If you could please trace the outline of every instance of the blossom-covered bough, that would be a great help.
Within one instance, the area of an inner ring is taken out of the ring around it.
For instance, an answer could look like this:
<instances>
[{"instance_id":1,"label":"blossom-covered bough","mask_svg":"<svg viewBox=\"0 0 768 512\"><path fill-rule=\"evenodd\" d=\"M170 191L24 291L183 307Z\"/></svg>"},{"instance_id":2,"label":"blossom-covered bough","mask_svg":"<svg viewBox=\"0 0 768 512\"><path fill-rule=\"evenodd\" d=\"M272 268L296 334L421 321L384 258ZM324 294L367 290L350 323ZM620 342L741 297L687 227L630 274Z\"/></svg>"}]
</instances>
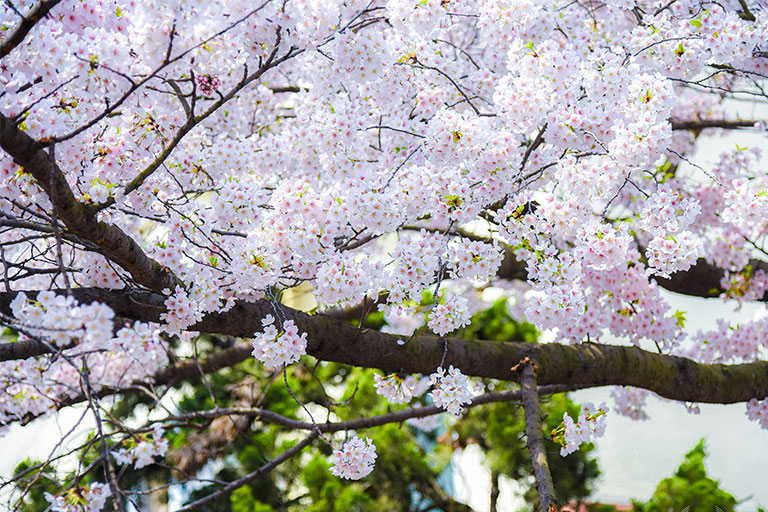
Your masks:
<instances>
[{"instance_id":1,"label":"blossom-covered bough","mask_svg":"<svg viewBox=\"0 0 768 512\"><path fill-rule=\"evenodd\" d=\"M54 510L117 510L133 495L120 486L121 464L147 465L166 453L162 430L184 420L245 416L307 432L309 436L255 472L184 508L192 511L266 473L317 440L334 445L334 475L354 479L375 471L376 448L367 438L327 436L503 400L524 401L542 511L556 506L538 419L538 394L615 385L613 411L641 419L646 392L686 403L747 403L748 418L768 426L765 315L705 333L685 333L683 312L674 311L662 290L739 302L764 301L768 290L765 236L768 229L768 180L758 147L726 147L714 163L696 157L697 140L725 131L764 133L765 81L768 70L768 13L762 2L650 1L398 0L211 2L47 0L3 3L0 51L0 319L10 330L0 349L0 426L22 423L81 402L96 419L102 483L73 484L48 498ZM241 408L218 407L182 417L171 412L136 429L111 421L105 398L138 392L151 396L158 411L168 391L255 358L277 372L305 357L382 370L376 389L398 404L429 392L435 403L350 422L318 422L302 402L308 421L293 420L248 402ZM449 336L467 325L488 290L509 298L519 317L556 334L556 343L490 342ZM555 435L567 453L604 428L606 408L585 407L577 423L568 417ZM472 395L466 376L522 382L521 392ZM390 324L382 332L350 324L378 308ZM197 334L229 340L206 354L197 353ZM312 295L309 307L289 307L302 292ZM625 346L603 344L607 336L626 339Z\"/></svg>"}]
</instances>

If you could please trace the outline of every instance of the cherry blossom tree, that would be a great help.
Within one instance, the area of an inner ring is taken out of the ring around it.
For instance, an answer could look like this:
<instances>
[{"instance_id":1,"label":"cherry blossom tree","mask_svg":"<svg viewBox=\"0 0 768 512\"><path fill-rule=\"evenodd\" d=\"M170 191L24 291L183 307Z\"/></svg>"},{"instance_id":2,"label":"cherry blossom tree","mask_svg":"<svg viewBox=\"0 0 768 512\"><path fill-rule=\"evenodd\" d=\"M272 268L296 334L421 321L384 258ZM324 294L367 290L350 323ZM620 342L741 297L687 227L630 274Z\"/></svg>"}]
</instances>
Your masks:
<instances>
[{"instance_id":1,"label":"cherry blossom tree","mask_svg":"<svg viewBox=\"0 0 768 512\"><path fill-rule=\"evenodd\" d=\"M559 508L544 438L561 443L563 457L602 433L614 413L644 419L643 402L649 393L685 403L744 403L749 419L768 429L768 366L764 339L768 315L720 323L714 331L690 333L661 290L742 303L767 298L768 179L757 147L726 148L714 163L696 157L700 137L732 130L765 133L764 109L768 51L768 8L762 1L362 0L171 1L15 0L3 3L0 74L0 310L7 334L0 348L0 426L23 424L81 403L97 425L89 447L99 455L48 498L52 510L120 510L133 498L120 482L126 467L158 463L168 452L167 434L186 422L249 419L280 425L295 442L256 470L183 507L191 511L232 493L317 444L332 447L332 474L345 479L376 478L377 448L361 430L507 400L521 403L541 511ZM294 365L317 369L324 361L378 370L374 388L398 407L391 412L341 421L328 404L310 400L288 379ZM217 375L256 361L256 386L282 386L301 409L302 418L289 418L245 396L238 407L207 406L180 416L172 400L189 383L208 383ZM554 334L554 343L500 342L450 335L471 326L473 314L489 306L489 297L505 297L513 316ZM583 404L578 418L567 415L553 432L542 430L539 395L613 385L614 404ZM142 395L150 412L121 423L110 410L117 398ZM520 389L485 393L480 383L517 382ZM370 314L383 314L383 329L366 326Z\"/></svg>"}]
</instances>

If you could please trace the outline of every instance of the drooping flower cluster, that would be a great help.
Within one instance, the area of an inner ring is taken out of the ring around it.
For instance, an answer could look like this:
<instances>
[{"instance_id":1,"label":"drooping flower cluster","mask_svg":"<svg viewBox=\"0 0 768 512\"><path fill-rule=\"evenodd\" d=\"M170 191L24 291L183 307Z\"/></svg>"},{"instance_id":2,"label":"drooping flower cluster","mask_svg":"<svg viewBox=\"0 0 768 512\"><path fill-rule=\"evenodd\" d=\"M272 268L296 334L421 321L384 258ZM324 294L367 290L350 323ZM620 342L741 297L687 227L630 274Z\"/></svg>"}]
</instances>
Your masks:
<instances>
[{"instance_id":1,"label":"drooping flower cluster","mask_svg":"<svg viewBox=\"0 0 768 512\"><path fill-rule=\"evenodd\" d=\"M646 255L648 259L648 264L658 275L666 277L677 271L687 270L691 265L695 264L701 250L701 240L688 230L701 211L701 204L696 198L688 197L682 198L680 193L672 190L669 186L665 185L658 188L646 203L645 209L641 212L638 226L652 236L646 247Z\"/></svg>"},{"instance_id":2,"label":"drooping flower cluster","mask_svg":"<svg viewBox=\"0 0 768 512\"><path fill-rule=\"evenodd\" d=\"M356 480L363 478L372 472L377 458L376 448L371 439L366 437L361 439L354 435L345 442L340 450L334 450L332 457L333 464L331 467L332 474L345 479Z\"/></svg>"},{"instance_id":3,"label":"drooping flower cluster","mask_svg":"<svg viewBox=\"0 0 768 512\"><path fill-rule=\"evenodd\" d=\"M758 237L764 233L768 225L766 218L768 214L768 184L764 179L752 180L741 178L732 181L730 189L724 194L725 204L722 215L723 220L739 228L747 237Z\"/></svg>"},{"instance_id":4,"label":"drooping flower cluster","mask_svg":"<svg viewBox=\"0 0 768 512\"><path fill-rule=\"evenodd\" d=\"M253 341L253 350L252 354L255 358L264 363L265 367L269 369L279 368L297 361L306 353L307 333L299 334L298 329L293 320L286 320L282 326L282 331L278 331L275 325L275 318L269 314L261 320L264 329L263 333L255 333Z\"/></svg>"},{"instance_id":5,"label":"drooping flower cluster","mask_svg":"<svg viewBox=\"0 0 768 512\"><path fill-rule=\"evenodd\" d=\"M646 400L650 392L644 389L625 386L622 387L617 387L612 390L611 395L615 400L614 412L636 420L646 420L649 418L645 410Z\"/></svg>"},{"instance_id":6,"label":"drooping flower cluster","mask_svg":"<svg viewBox=\"0 0 768 512\"><path fill-rule=\"evenodd\" d=\"M747 410L746 414L750 420L758 422L762 428L768 430L768 398L760 400L753 398L746 405Z\"/></svg>"},{"instance_id":7,"label":"drooping flower cluster","mask_svg":"<svg viewBox=\"0 0 768 512\"><path fill-rule=\"evenodd\" d=\"M432 432L443 424L443 418L444 414L435 414L430 416L410 418L405 422L424 432Z\"/></svg>"},{"instance_id":8,"label":"drooping flower cluster","mask_svg":"<svg viewBox=\"0 0 768 512\"><path fill-rule=\"evenodd\" d=\"M178 334L183 330L192 325L198 322L203 318L203 314L196 302L190 298L187 292L178 285L173 293L168 290L163 290L168 297L165 302L166 312L162 313L160 318L165 322L165 330L170 334Z\"/></svg>"},{"instance_id":9,"label":"drooping flower cluster","mask_svg":"<svg viewBox=\"0 0 768 512\"><path fill-rule=\"evenodd\" d=\"M473 395L469 389L467 378L458 368L454 368L451 364L446 372L442 367L438 367L435 373L431 374L430 378L435 388L429 394L435 405L444 409L455 416L460 416L463 412L463 405L471 403Z\"/></svg>"},{"instance_id":10,"label":"drooping flower cluster","mask_svg":"<svg viewBox=\"0 0 768 512\"><path fill-rule=\"evenodd\" d=\"M412 375L403 377L398 374L392 374L384 376L377 374L374 377L374 384L378 394L382 395L389 401L393 403L407 403L413 398L415 386L419 383L419 379Z\"/></svg>"},{"instance_id":11,"label":"drooping flower cluster","mask_svg":"<svg viewBox=\"0 0 768 512\"><path fill-rule=\"evenodd\" d=\"M116 462L119 464L133 464L136 469L140 469L152 463L155 456L164 456L168 448L168 440L163 437L164 432L162 428L156 427L151 434L141 434L138 440L130 438L122 444L129 444L128 448L124 447L117 451L112 452Z\"/></svg>"},{"instance_id":12,"label":"drooping flower cluster","mask_svg":"<svg viewBox=\"0 0 768 512\"><path fill-rule=\"evenodd\" d=\"M28 335L49 340L56 346L63 347L79 342L102 343L112 338L113 319L114 314L111 308L97 302L87 305L78 305L73 297L44 291L37 294L36 300L29 300L23 292L18 293L10 306L15 318L19 321L22 340Z\"/></svg>"},{"instance_id":13,"label":"drooping flower cluster","mask_svg":"<svg viewBox=\"0 0 768 512\"><path fill-rule=\"evenodd\" d=\"M701 204L696 198L690 197L682 198L679 192L673 190L668 186L660 186L657 190L647 201L644 209L640 214L640 221L638 226L653 236L676 234L688 229L701 212Z\"/></svg>"},{"instance_id":14,"label":"drooping flower cluster","mask_svg":"<svg viewBox=\"0 0 768 512\"><path fill-rule=\"evenodd\" d=\"M696 263L701 244L690 232L686 231L675 235L668 235L665 237L655 237L649 243L646 252L649 266L652 267L657 274L663 277L669 277L672 273L683 270L686 270Z\"/></svg>"},{"instance_id":15,"label":"drooping flower cluster","mask_svg":"<svg viewBox=\"0 0 768 512\"><path fill-rule=\"evenodd\" d=\"M582 443L589 442L603 435L606 427L606 414L608 409L605 403L596 409L592 403L586 403L582 405L577 423L565 412L563 416L563 423L552 434L553 439L562 445L561 451L561 455L565 456L577 450Z\"/></svg>"},{"instance_id":16,"label":"drooping flower cluster","mask_svg":"<svg viewBox=\"0 0 768 512\"><path fill-rule=\"evenodd\" d=\"M441 336L445 335L461 327L467 326L470 322L471 315L468 308L468 300L462 296L451 295L445 301L435 305L429 316L428 325L432 331Z\"/></svg>"},{"instance_id":17,"label":"drooping flower cluster","mask_svg":"<svg viewBox=\"0 0 768 512\"><path fill-rule=\"evenodd\" d=\"M45 493L46 500L51 504L50 507L51 512L100 512L103 508L110 493L109 485L101 483L95 483L85 486L72 488L60 495L53 495L49 493Z\"/></svg>"}]
</instances>

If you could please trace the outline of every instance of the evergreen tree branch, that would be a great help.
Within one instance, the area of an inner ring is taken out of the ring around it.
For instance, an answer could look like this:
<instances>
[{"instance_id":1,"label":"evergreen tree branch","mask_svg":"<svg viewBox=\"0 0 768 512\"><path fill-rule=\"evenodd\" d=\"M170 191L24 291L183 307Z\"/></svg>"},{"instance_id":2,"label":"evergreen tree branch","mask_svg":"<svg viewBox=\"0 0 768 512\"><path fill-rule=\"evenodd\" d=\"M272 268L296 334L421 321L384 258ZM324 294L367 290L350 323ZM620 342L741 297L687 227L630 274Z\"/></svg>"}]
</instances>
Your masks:
<instances>
[{"instance_id":1,"label":"evergreen tree branch","mask_svg":"<svg viewBox=\"0 0 768 512\"><path fill-rule=\"evenodd\" d=\"M282 463L297 455L306 447L313 442L315 438L320 434L316 431L312 431L306 438L256 470L228 484L220 489L205 497L191 503L181 508L178 512L189 512L196 510L221 498L229 495L236 490L241 487L262 476L275 468Z\"/></svg>"}]
</instances>

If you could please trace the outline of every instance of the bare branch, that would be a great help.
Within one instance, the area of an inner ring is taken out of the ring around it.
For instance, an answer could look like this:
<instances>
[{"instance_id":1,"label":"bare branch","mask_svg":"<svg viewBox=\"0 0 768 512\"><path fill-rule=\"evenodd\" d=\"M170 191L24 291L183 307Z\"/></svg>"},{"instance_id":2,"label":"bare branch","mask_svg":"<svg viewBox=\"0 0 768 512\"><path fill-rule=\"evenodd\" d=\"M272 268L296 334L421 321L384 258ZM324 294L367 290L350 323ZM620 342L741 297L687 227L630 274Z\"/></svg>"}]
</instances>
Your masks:
<instances>
[{"instance_id":1,"label":"bare branch","mask_svg":"<svg viewBox=\"0 0 768 512\"><path fill-rule=\"evenodd\" d=\"M313 441L320 434L316 431L312 431L306 438L256 470L232 482L220 489L201 499L191 503L180 509L178 512L189 512L200 508L222 497L227 496L239 488L258 478L267 473L289 459L298 454Z\"/></svg>"},{"instance_id":2,"label":"bare branch","mask_svg":"<svg viewBox=\"0 0 768 512\"><path fill-rule=\"evenodd\" d=\"M532 464L538 492L541 511L557 512L558 508L555 502L554 486L548 464L542 431L541 413L536 382L535 368L533 362L525 357L514 369L519 369L522 400L526 421L526 428L527 446L530 452Z\"/></svg>"},{"instance_id":3,"label":"bare branch","mask_svg":"<svg viewBox=\"0 0 768 512\"><path fill-rule=\"evenodd\" d=\"M172 421L187 421L197 419L206 419L230 415L240 415L256 417L266 422L279 425L296 430L312 430L316 428L322 433L330 433L349 430L359 430L376 427L391 423L401 423L408 419L425 417L445 412L445 410L434 405L413 407L397 411L370 417L364 417L353 420L331 423L324 423L314 424L289 418L268 410L259 408L220 408L171 416L155 421L161 423ZM471 403L464 407L469 408L490 403L520 401L522 395L519 390L505 392L487 393L473 398ZM576 387L564 385L551 385L539 387L538 394L551 394L574 391Z\"/></svg>"}]
</instances>

